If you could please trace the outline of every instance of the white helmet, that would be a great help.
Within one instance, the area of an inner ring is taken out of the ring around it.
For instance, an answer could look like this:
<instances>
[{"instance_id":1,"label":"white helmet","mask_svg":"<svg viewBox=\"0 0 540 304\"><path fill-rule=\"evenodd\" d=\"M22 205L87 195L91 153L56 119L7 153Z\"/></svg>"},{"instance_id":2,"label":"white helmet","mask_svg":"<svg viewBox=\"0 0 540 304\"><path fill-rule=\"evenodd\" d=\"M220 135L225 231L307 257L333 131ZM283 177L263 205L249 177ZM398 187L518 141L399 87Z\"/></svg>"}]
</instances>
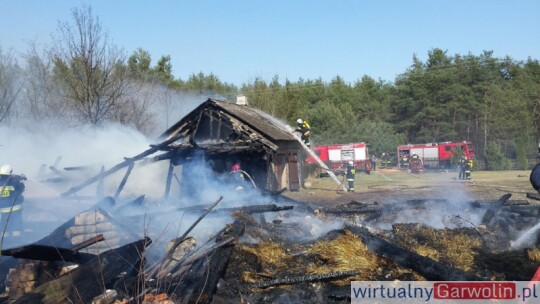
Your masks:
<instances>
[{"instance_id":1,"label":"white helmet","mask_svg":"<svg viewBox=\"0 0 540 304\"><path fill-rule=\"evenodd\" d=\"M298 118L300 119L297 119L297 123L299 124L303 123L302 119Z\"/></svg>"},{"instance_id":2,"label":"white helmet","mask_svg":"<svg viewBox=\"0 0 540 304\"><path fill-rule=\"evenodd\" d=\"M353 161L349 161L348 163L349 165L353 165L354 164Z\"/></svg>"},{"instance_id":3,"label":"white helmet","mask_svg":"<svg viewBox=\"0 0 540 304\"><path fill-rule=\"evenodd\" d=\"M13 171L11 166L9 164L5 164L0 167L0 175L11 175L12 171Z\"/></svg>"}]
</instances>

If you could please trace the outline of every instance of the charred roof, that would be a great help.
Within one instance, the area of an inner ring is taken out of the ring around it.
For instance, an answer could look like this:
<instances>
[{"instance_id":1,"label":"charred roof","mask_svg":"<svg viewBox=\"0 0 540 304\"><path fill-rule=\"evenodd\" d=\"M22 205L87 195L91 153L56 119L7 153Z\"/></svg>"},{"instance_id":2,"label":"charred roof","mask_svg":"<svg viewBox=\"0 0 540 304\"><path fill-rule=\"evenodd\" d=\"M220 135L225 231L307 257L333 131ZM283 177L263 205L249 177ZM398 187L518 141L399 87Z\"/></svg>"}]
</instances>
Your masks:
<instances>
[{"instance_id":1,"label":"charred roof","mask_svg":"<svg viewBox=\"0 0 540 304\"><path fill-rule=\"evenodd\" d=\"M230 102L213 99L208 99L163 133L159 138L170 138L175 135L184 133L185 136L194 131L192 121L199 120L203 112L213 109L232 117L251 128L265 137L272 141L297 141L292 133L288 130L286 125L270 115L260 110L235 104Z\"/></svg>"}]
</instances>

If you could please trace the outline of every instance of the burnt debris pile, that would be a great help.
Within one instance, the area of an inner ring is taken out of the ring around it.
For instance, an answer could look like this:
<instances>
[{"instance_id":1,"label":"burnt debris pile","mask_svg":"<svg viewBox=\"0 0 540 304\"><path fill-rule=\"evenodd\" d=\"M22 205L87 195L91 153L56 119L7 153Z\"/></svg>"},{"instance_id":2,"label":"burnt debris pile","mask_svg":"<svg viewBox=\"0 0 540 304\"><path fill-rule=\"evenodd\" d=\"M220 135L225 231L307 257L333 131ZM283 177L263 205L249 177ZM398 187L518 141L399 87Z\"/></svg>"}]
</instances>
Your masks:
<instances>
[{"instance_id":1,"label":"burnt debris pile","mask_svg":"<svg viewBox=\"0 0 540 304\"><path fill-rule=\"evenodd\" d=\"M425 217L450 203L444 200L413 200L391 205L355 202L340 206L323 208L273 195L269 203L230 207L222 197L209 204L174 209L185 216L189 223L172 238L167 232L153 233L146 220L150 214L161 219L173 209L155 211L139 198L117 207L113 198L105 198L88 210L80 213L37 242L20 247L3 249L0 273L4 278L4 300L17 303L115 303L200 303L304 301L325 303L347 301L350 293L349 285L351 280L530 280L540 261L540 249L536 248L538 235L536 223L540 209L539 203L509 199L509 194L496 201L468 201L461 215L448 213L440 221L447 225L441 227L405 220L404 213L408 212L417 219ZM117 212L127 205L141 205L141 212ZM147 230L140 230L141 223L146 223Z\"/></svg>"}]
</instances>

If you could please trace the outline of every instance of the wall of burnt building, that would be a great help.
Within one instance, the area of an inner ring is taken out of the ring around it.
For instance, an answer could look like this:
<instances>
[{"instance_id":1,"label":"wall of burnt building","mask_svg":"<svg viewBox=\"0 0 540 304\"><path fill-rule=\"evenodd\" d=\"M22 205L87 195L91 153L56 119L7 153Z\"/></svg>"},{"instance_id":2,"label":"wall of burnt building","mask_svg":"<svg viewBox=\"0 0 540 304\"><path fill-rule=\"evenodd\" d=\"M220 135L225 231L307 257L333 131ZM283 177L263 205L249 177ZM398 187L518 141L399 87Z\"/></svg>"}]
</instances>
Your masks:
<instances>
[{"instance_id":1,"label":"wall of burnt building","mask_svg":"<svg viewBox=\"0 0 540 304\"><path fill-rule=\"evenodd\" d=\"M186 191L192 192L204 185L201 181L207 178L212 178L227 183L230 177L233 165L239 164L242 171L249 175L247 182L250 184L252 179L257 188L263 189L269 191L278 191L284 188L294 191L298 191L301 184L301 160L299 162L298 151L294 149L281 149L274 153L268 153L264 151L251 151L212 153L206 153L201 150L193 153L174 165L182 166L181 172L182 176L181 192ZM200 168L207 168L211 173L203 170ZM210 173L213 176L205 176Z\"/></svg>"}]
</instances>

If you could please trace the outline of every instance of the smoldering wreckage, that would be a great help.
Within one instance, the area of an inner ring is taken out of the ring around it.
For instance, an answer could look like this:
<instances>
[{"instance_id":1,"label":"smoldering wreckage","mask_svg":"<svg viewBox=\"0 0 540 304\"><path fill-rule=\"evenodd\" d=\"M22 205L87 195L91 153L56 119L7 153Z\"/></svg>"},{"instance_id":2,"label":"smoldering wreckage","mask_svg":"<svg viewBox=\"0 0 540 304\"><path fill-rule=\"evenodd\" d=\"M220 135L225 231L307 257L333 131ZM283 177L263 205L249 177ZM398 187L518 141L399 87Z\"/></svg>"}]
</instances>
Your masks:
<instances>
[{"instance_id":1,"label":"smoldering wreckage","mask_svg":"<svg viewBox=\"0 0 540 304\"><path fill-rule=\"evenodd\" d=\"M73 204L91 191L97 203L59 226L43 238L25 245L9 247L9 239L5 239L0 266L4 303L290 303L326 303L350 301L350 280L530 280L540 262L540 254L534 232L540 215L540 202L533 200L511 200L508 194L495 201L460 201L458 211L444 210L455 203L449 199L418 199L389 204L378 202L355 202L329 207L293 200L282 195L283 189L298 190L302 182L303 148L291 131L267 114L246 106L209 99L166 131L157 145L77 183L61 195ZM122 195L133 170L163 162L169 162L161 199ZM230 179L228 168L239 159L248 178L240 192ZM73 181L78 171L73 167L60 169L58 164L49 168L56 175L45 182ZM437 228L410 221L433 214L434 209L441 215L441 226ZM103 185L115 172L122 177L113 193L105 193ZM183 223L173 230L171 223Z\"/></svg>"}]
</instances>

